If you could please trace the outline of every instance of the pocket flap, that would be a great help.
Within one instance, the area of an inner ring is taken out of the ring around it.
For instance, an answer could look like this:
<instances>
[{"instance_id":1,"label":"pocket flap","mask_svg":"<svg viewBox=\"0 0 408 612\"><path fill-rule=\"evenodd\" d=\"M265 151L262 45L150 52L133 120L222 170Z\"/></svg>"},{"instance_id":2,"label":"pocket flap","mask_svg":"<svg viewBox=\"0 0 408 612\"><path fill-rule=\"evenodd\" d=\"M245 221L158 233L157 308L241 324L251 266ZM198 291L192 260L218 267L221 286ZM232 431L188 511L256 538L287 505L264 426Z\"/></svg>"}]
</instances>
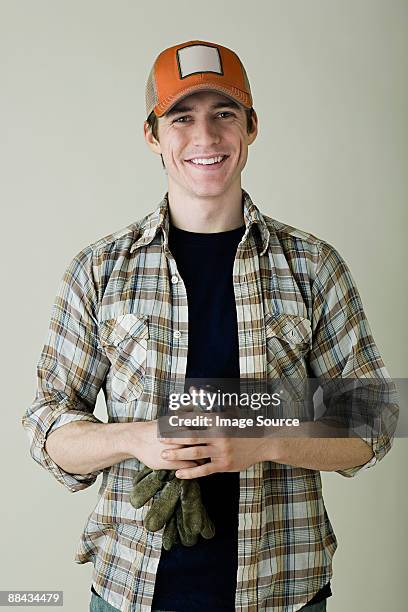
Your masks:
<instances>
[{"instance_id":1,"label":"pocket flap","mask_svg":"<svg viewBox=\"0 0 408 612\"><path fill-rule=\"evenodd\" d=\"M120 315L116 318L106 320L100 323L99 328L99 338L101 346L117 346L124 340L129 337L140 338L149 338L148 316L144 315L137 315L129 313L129 314Z\"/></svg>"},{"instance_id":2,"label":"pocket flap","mask_svg":"<svg viewBox=\"0 0 408 612\"><path fill-rule=\"evenodd\" d=\"M306 318L296 315L284 313L273 315L269 313L265 315L265 323L266 337L269 338L276 336L281 338L293 345L306 343L310 345L312 341L312 333L311 322Z\"/></svg>"}]
</instances>

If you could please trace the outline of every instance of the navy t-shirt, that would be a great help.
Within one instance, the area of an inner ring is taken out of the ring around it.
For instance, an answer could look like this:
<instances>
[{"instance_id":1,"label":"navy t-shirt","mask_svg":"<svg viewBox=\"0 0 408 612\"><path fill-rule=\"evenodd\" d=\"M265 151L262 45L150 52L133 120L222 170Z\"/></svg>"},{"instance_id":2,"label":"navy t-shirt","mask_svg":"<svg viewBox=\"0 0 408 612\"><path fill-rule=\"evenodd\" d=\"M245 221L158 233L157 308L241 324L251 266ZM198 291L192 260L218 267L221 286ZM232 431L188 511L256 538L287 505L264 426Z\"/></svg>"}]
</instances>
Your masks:
<instances>
[{"instance_id":1,"label":"navy t-shirt","mask_svg":"<svg viewBox=\"0 0 408 612\"><path fill-rule=\"evenodd\" d=\"M240 379L236 309L232 275L237 247L245 231L244 225L236 229L217 233L199 233L182 230L170 224L169 233L169 247L185 285L187 293L189 321L189 339L186 378L217 378ZM234 612L237 568L239 483L239 471L213 474L199 479L203 501L215 526L215 537L207 541L200 536L196 545L188 548L178 543L169 552L163 549L158 568L152 608L182 612ZM321 591L313 598L313 603L331 594L329 584Z\"/></svg>"}]
</instances>

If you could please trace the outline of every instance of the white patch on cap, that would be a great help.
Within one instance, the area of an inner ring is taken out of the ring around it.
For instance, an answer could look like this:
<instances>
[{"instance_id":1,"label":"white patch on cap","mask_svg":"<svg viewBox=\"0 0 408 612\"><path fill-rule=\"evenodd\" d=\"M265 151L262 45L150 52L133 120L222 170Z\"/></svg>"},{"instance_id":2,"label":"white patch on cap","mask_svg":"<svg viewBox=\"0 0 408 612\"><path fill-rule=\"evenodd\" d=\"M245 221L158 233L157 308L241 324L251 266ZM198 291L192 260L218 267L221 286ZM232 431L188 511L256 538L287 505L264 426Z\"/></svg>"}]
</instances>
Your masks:
<instances>
[{"instance_id":1,"label":"white patch on cap","mask_svg":"<svg viewBox=\"0 0 408 612\"><path fill-rule=\"evenodd\" d=\"M191 75L191 74L203 72L214 72L219 74L223 74L219 52L217 48L205 45L192 45L178 50L178 61L180 69L181 78L184 78Z\"/></svg>"}]
</instances>

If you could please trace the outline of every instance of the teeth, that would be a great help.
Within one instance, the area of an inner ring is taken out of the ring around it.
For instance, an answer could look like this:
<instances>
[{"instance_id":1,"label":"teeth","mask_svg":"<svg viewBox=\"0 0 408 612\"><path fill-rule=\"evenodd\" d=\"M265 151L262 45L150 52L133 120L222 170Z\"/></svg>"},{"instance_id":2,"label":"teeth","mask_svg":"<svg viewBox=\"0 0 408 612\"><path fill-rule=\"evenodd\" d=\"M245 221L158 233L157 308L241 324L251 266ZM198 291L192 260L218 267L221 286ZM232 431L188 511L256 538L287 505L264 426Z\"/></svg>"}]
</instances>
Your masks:
<instances>
[{"instance_id":1,"label":"teeth","mask_svg":"<svg viewBox=\"0 0 408 612\"><path fill-rule=\"evenodd\" d=\"M214 158L202 159L198 158L190 160L191 161L195 164L198 165L198 164L207 165L217 163L222 161L224 157L225 156L219 156Z\"/></svg>"}]
</instances>

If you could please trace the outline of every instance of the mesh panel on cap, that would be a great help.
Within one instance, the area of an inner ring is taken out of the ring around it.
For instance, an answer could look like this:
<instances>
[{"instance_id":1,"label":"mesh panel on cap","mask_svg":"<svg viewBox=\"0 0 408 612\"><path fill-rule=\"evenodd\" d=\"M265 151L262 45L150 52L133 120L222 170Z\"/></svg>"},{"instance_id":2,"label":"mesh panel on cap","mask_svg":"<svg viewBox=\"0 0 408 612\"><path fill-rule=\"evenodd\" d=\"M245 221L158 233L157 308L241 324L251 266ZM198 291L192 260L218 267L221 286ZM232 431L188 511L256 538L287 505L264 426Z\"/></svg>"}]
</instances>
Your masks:
<instances>
[{"instance_id":1,"label":"mesh panel on cap","mask_svg":"<svg viewBox=\"0 0 408 612\"><path fill-rule=\"evenodd\" d=\"M247 74L245 69L241 61L242 60L239 60L242 68L244 79L245 86L248 92L251 92L250 86Z\"/></svg>"},{"instance_id":2,"label":"mesh panel on cap","mask_svg":"<svg viewBox=\"0 0 408 612\"><path fill-rule=\"evenodd\" d=\"M158 98L155 84L154 73L154 65L150 72L147 80L145 92L146 112L146 118L147 118L158 102Z\"/></svg>"}]
</instances>

